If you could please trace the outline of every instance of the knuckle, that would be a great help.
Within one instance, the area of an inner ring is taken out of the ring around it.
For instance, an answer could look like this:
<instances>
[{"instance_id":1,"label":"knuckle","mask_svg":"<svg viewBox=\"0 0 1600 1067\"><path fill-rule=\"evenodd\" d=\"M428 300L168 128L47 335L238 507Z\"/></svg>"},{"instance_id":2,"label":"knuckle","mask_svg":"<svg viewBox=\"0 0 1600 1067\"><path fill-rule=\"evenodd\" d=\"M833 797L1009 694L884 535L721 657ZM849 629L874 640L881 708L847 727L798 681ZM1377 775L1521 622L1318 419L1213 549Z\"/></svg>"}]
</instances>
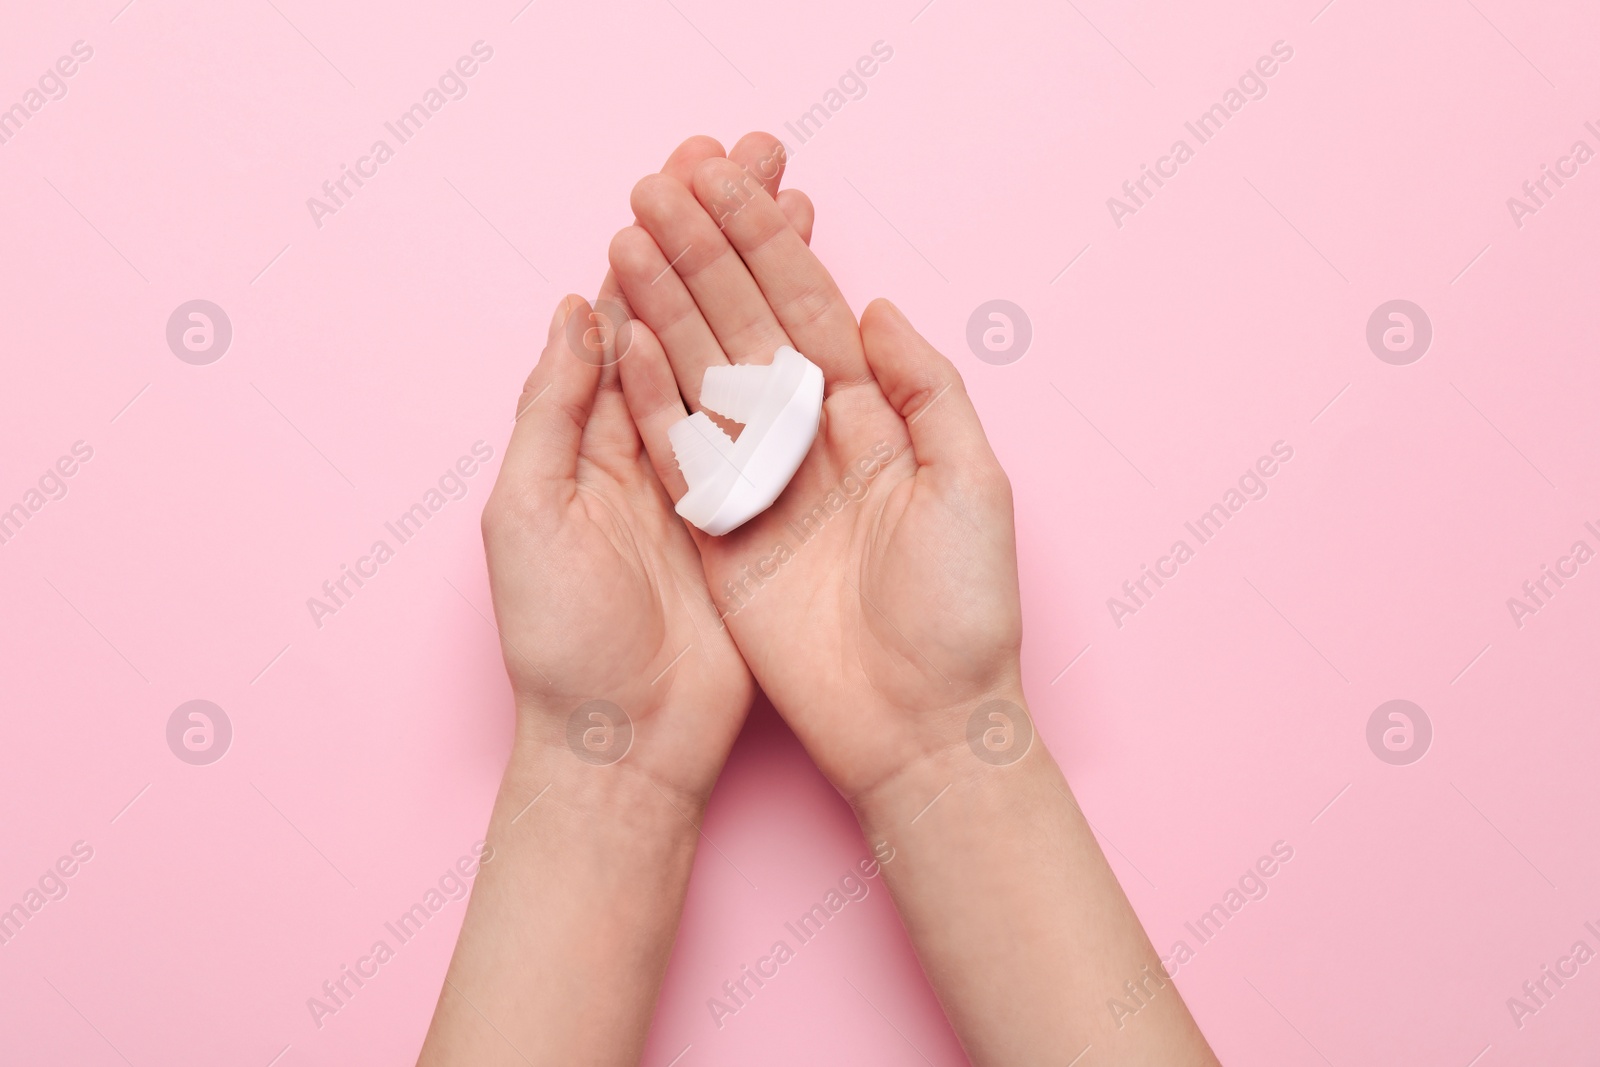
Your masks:
<instances>
[{"instance_id":1,"label":"knuckle","mask_svg":"<svg viewBox=\"0 0 1600 1067\"><path fill-rule=\"evenodd\" d=\"M821 325L829 319L836 306L830 293L821 285L814 283L808 283L795 292L788 309L794 323L798 328L807 329Z\"/></svg>"}]
</instances>

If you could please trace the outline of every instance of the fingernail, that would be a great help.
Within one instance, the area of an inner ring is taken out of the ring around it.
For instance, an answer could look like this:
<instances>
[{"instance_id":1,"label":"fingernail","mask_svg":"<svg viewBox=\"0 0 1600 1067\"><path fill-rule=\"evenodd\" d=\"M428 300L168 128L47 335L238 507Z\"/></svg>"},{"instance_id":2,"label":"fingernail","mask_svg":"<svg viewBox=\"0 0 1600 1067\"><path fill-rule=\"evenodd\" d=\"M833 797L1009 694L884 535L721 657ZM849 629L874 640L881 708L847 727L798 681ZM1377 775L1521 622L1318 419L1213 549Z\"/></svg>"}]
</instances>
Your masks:
<instances>
[{"instance_id":1,"label":"fingernail","mask_svg":"<svg viewBox=\"0 0 1600 1067\"><path fill-rule=\"evenodd\" d=\"M563 296L557 306L548 330L547 341L553 341L558 332L564 324L569 314L570 297Z\"/></svg>"}]
</instances>

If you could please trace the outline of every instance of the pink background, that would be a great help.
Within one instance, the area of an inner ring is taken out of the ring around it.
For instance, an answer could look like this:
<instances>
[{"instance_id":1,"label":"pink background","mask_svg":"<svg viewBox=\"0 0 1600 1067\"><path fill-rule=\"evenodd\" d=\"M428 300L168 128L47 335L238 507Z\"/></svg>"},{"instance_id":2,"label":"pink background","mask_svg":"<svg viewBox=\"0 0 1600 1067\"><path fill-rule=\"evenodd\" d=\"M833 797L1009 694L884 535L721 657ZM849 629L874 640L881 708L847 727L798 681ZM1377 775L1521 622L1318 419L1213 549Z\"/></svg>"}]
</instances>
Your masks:
<instances>
[{"instance_id":1,"label":"pink background","mask_svg":"<svg viewBox=\"0 0 1600 1067\"><path fill-rule=\"evenodd\" d=\"M0 509L16 503L80 439L94 455L1 551L0 909L18 901L80 839L94 855L0 952L0 1062L100 1065L406 1063L416 1054L464 908L453 902L320 1029L305 1004L479 839L509 743L508 692L493 631L477 519L507 435L514 400L559 294L595 290L631 184L688 134L784 130L880 39L894 55L794 158L789 177L818 204L815 244L855 307L888 294L960 365L1016 488L1032 708L1163 953L1278 840L1295 855L1177 978L1226 1064L1580 1064L1600 1050L1600 964L1588 965L1519 1029L1505 1001L1600 923L1596 777L1600 563L1590 563L1519 629L1505 601L1600 523L1595 306L1600 161L1589 163L1519 228L1505 202L1600 123L1600 13L1590 4L1469 0L1142 3L813 2L786 8L716 0L420 4L73 0L8 9L0 26L0 107L16 102L79 39L94 55L0 152L0 295L7 388L0 392ZM705 1002L867 851L847 811L765 704L741 738L713 804L646 1065L964 1063L878 882L719 1031ZM304 603L481 438L497 458L321 630ZM1280 439L1295 458L1136 615L1115 626L1105 603ZM342 210L316 227L305 204L480 39L494 57ZM1115 226L1107 203L1280 40L1294 56L1142 209ZM174 358L163 333L173 308L199 297L224 307L235 335L221 361L196 367ZM1379 761L1365 740L1372 709L1399 697L1422 706L1435 732L1426 758L1405 767ZM167 749L167 717L191 698L217 702L235 730L225 759L191 767ZM1395 297L1425 308L1435 339L1420 362L1389 366L1365 344L1368 315ZM1022 360L995 367L967 348L967 316L994 297L1025 308L1035 336Z\"/></svg>"}]
</instances>

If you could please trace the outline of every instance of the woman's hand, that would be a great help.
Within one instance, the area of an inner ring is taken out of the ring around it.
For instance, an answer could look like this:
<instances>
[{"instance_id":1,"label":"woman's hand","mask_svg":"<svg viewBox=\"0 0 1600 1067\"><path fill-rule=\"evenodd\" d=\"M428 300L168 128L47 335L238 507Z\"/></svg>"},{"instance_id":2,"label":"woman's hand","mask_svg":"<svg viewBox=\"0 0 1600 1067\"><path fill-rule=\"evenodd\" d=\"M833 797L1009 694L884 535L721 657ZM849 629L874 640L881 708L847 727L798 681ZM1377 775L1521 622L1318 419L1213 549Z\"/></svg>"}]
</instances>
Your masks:
<instances>
[{"instance_id":1,"label":"woman's hand","mask_svg":"<svg viewBox=\"0 0 1600 1067\"><path fill-rule=\"evenodd\" d=\"M608 763L628 752L628 767L703 804L754 695L751 678L709 594L698 551L653 472L620 390L617 369L628 344L623 293L609 274L593 307L576 295L564 298L550 323L545 350L517 402L515 429L482 521L503 652L519 708L519 742L581 749L588 760ZM777 195L798 235L809 236L812 208L802 193L777 190L784 162L776 139L754 133L739 142L727 158L711 138L694 137L681 144L656 177L683 189L700 163L713 158L756 181L769 197Z\"/></svg>"},{"instance_id":2,"label":"woman's hand","mask_svg":"<svg viewBox=\"0 0 1600 1067\"><path fill-rule=\"evenodd\" d=\"M703 374L710 365L769 362L778 346L790 344L822 368L827 386L819 436L794 479L772 508L724 538L695 533L713 596L756 678L832 782L853 802L916 762L965 744L967 718L987 698L1020 701L1019 656L1021 629L1010 489L956 370L886 300L869 304L859 325L833 280L766 190L727 161L713 158L698 164L689 187L658 175L640 181L631 198L639 224L621 231L611 245L611 267L637 318L631 350L621 365L623 391L660 479L675 500L686 490L666 434L670 425L696 408Z\"/></svg>"},{"instance_id":3,"label":"woman's hand","mask_svg":"<svg viewBox=\"0 0 1600 1067\"><path fill-rule=\"evenodd\" d=\"M622 231L611 244L613 271L642 325L621 368L624 394L658 474L675 500L686 490L666 430L697 404L704 369L725 361L768 363L778 346L791 344L823 369L826 386L819 438L774 507L723 538L693 532L715 597L751 670L823 771L846 796L882 859L884 875L917 953L973 1063L988 1067L1093 1061L1140 1067L1216 1063L1117 883L1056 765L1033 735L1019 678L1020 611L1010 490L956 371L884 300L868 305L858 326L838 289L769 195L722 160L699 164L690 188L652 176L635 187L633 205L641 225ZM1136 1026L1106 1008L1136 985L1142 990Z\"/></svg>"},{"instance_id":4,"label":"woman's hand","mask_svg":"<svg viewBox=\"0 0 1600 1067\"><path fill-rule=\"evenodd\" d=\"M619 390L613 322L621 292L609 276L595 303L609 312L597 320L581 297L564 298L551 321L543 353L516 406L516 425L482 522L498 626L517 705L517 738L485 836L484 860L420 1062L424 1064L637 1064L681 912L705 803L752 698L752 679L710 600L697 551L654 476ZM710 138L692 138L663 167L663 180L686 182L699 162L723 150ZM772 139L752 136L736 145L730 158L759 171L774 192L782 165L761 167ZM809 229L810 202L788 190L781 195L798 226Z\"/></svg>"},{"instance_id":5,"label":"woman's hand","mask_svg":"<svg viewBox=\"0 0 1600 1067\"><path fill-rule=\"evenodd\" d=\"M496 486L483 513L484 538L502 647L520 715L518 742L568 749L585 761L611 763L622 757L663 787L694 796L707 795L753 696L751 677L708 595L696 548L651 471L615 383L615 351L604 324L594 327L589 302L568 295L551 320L545 349L518 402L518 418Z\"/></svg>"}]
</instances>

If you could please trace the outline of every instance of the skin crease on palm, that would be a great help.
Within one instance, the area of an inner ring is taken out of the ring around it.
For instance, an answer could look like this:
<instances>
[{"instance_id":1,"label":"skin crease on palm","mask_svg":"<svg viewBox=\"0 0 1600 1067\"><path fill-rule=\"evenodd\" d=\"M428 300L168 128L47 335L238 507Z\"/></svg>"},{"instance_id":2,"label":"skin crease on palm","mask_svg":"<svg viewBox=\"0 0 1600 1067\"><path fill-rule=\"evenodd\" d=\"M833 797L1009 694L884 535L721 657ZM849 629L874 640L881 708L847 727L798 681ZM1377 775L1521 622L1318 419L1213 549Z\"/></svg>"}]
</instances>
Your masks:
<instances>
[{"instance_id":1,"label":"skin crease on palm","mask_svg":"<svg viewBox=\"0 0 1600 1067\"><path fill-rule=\"evenodd\" d=\"M827 388L819 433L806 460L774 506L720 539L694 531L711 593L724 613L741 603L728 595L782 541L794 556L725 619L742 655L823 772L852 803L914 761L965 744L965 718L987 695L1018 691L1021 627L1010 489L957 373L886 300L874 301L858 323L832 279L769 193L729 160L711 157L698 164L688 185L663 174L642 179L631 196L638 224L619 233L611 246L612 271L638 320L620 369L624 392L662 482L675 500L686 490L667 441L667 427L697 407L700 377L709 364L769 362L778 346L789 343L823 369ZM852 472L858 460L888 446L894 457L870 480L867 494L832 517L815 537L801 544L791 530Z\"/></svg>"}]
</instances>

